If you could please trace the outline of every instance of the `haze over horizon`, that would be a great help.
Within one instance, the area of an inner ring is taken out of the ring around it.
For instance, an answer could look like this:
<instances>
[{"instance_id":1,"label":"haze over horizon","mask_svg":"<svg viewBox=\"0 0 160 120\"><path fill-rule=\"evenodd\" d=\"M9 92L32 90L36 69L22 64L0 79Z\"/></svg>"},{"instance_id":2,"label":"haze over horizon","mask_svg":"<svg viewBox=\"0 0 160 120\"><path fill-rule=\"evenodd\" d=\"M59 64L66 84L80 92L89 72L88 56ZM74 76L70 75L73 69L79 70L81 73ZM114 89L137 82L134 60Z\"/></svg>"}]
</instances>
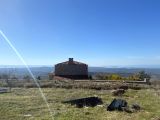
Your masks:
<instances>
[{"instance_id":1,"label":"haze over horizon","mask_svg":"<svg viewBox=\"0 0 160 120\"><path fill-rule=\"evenodd\" d=\"M156 0L152 1L148 0L136 0L132 1L124 0L74 0L22 0L0 0L0 28L21 54L24 58L28 65L51 65L68 60L69 57L73 57L77 61L85 62L91 66L97 66L102 67L113 66L117 67L122 66L160 66L160 33L159 35L160 27L160 1ZM23 65L16 55L0 34L0 65Z\"/></svg>"}]
</instances>

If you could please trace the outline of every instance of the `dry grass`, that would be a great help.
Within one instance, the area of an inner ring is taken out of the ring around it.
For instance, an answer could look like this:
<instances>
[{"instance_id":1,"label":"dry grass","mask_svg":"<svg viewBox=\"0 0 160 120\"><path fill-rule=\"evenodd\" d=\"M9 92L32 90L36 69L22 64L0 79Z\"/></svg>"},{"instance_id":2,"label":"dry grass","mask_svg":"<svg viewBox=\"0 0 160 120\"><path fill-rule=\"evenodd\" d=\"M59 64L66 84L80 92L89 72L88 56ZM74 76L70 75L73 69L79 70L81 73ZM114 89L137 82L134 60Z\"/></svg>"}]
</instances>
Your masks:
<instances>
[{"instance_id":1,"label":"dry grass","mask_svg":"<svg viewBox=\"0 0 160 120\"><path fill-rule=\"evenodd\" d=\"M108 90L117 89L123 86L127 86L128 88L137 90L150 88L152 86L145 84L131 83L115 82L99 82L87 81L83 82L85 81L78 82L80 81L68 80L41 80L37 82L40 84L41 88L63 88L70 89L75 88L86 89L103 90ZM30 88L35 88L37 87L35 83L34 82L34 81L27 82L25 81L10 81L12 86L13 87ZM0 86L8 87L7 86L7 84L0 84Z\"/></svg>"},{"instance_id":2,"label":"dry grass","mask_svg":"<svg viewBox=\"0 0 160 120\"><path fill-rule=\"evenodd\" d=\"M44 88L42 89L48 101L54 116L54 120L153 120L159 118L160 118L160 90L149 89L137 90L132 90L130 89L121 97L126 100L130 103L128 104L137 103L141 105L143 109L139 112L131 114L123 112L110 112L106 111L106 105L110 103L110 102L116 97L112 96L112 90L101 90L77 89L73 89L53 88ZM23 88L15 88L14 90L13 88L11 93L0 94L0 120L51 120L51 118L47 108L44 102L41 97L39 92L37 88L31 88L27 89ZM96 96L101 97L104 103L103 106L99 106L92 108L80 108L80 109L70 105L66 104L62 104L61 101L71 99L84 97L88 97L89 96Z\"/></svg>"}]
</instances>

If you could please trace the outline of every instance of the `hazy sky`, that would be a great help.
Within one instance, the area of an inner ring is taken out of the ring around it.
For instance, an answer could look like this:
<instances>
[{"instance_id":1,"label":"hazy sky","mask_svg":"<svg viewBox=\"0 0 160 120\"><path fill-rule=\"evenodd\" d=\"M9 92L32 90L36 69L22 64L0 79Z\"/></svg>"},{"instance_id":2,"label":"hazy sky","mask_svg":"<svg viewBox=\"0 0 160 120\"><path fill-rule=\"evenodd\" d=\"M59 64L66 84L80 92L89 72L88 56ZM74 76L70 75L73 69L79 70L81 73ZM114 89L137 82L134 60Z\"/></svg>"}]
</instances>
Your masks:
<instances>
[{"instance_id":1,"label":"hazy sky","mask_svg":"<svg viewBox=\"0 0 160 120\"><path fill-rule=\"evenodd\" d=\"M8 38L22 55L27 63L31 65L54 65L55 63L64 61L68 59L68 57L73 57L79 61L85 62L92 66L96 66L137 65L153 65L160 64L160 0L0 0L0 30L3 31ZM13 51L0 35L0 65L13 65L22 64Z\"/></svg>"}]
</instances>

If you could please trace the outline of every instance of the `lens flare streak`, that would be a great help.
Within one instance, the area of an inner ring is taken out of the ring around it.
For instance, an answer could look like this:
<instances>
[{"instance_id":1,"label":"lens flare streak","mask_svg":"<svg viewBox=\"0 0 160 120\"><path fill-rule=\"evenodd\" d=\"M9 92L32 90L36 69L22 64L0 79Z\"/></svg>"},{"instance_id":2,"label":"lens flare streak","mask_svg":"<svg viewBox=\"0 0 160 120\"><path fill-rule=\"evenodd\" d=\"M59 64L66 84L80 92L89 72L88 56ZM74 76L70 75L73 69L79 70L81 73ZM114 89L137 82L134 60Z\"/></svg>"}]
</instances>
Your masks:
<instances>
[{"instance_id":1,"label":"lens flare streak","mask_svg":"<svg viewBox=\"0 0 160 120\"><path fill-rule=\"evenodd\" d=\"M54 120L53 114L49 105L47 99L44 94L38 82L37 81L37 80L34 76L32 72L27 64L21 55L13 45L3 32L0 30L0 34L2 35L4 39L9 45L11 47L18 57L22 62L26 68L33 79L36 85L37 86L42 97L47 106L51 116L52 120Z\"/></svg>"}]
</instances>

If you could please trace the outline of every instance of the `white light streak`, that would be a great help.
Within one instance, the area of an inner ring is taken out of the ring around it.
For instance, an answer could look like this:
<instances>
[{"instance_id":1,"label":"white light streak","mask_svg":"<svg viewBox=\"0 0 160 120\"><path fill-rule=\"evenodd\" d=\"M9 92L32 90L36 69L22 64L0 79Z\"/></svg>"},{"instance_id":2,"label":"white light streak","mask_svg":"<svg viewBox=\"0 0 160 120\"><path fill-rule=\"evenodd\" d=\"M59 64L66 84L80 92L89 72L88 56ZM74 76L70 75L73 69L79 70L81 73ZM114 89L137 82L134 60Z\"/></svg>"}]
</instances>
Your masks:
<instances>
[{"instance_id":1,"label":"white light streak","mask_svg":"<svg viewBox=\"0 0 160 120\"><path fill-rule=\"evenodd\" d=\"M21 55L13 45L3 32L0 30L0 34L2 35L5 40L13 50L16 54L18 57L22 62L25 66L29 73L33 79L38 88L41 95L43 99L47 106L51 116L52 120L54 120L53 114L47 101L47 99L44 94L41 88L33 74L29 67Z\"/></svg>"}]
</instances>

